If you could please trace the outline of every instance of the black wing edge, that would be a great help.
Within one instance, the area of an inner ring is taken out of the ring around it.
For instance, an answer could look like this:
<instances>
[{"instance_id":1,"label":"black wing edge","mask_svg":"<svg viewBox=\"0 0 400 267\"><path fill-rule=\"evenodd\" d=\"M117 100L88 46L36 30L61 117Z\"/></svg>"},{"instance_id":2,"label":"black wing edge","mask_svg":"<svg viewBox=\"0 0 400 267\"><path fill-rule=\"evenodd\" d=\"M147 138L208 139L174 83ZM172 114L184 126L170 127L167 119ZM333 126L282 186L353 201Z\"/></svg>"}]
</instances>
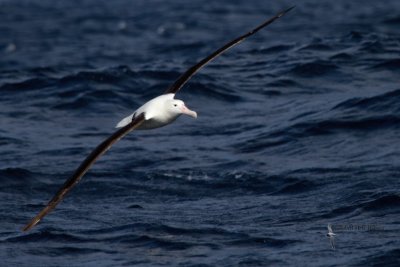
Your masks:
<instances>
[{"instance_id":1,"label":"black wing edge","mask_svg":"<svg viewBox=\"0 0 400 267\"><path fill-rule=\"evenodd\" d=\"M33 218L22 230L27 231L34 227L34 226L40 222L40 220L56 207L59 202L61 202L68 192L80 181L83 176L101 155L103 155L111 146L122 138L127 134L133 130L141 125L145 119L143 112L140 115L133 119L131 123L119 129L113 134L94 149L86 158L76 170L72 176L64 183L62 187L41 211L38 215Z\"/></svg>"},{"instance_id":2,"label":"black wing edge","mask_svg":"<svg viewBox=\"0 0 400 267\"><path fill-rule=\"evenodd\" d=\"M164 94L174 93L173 94L177 93L188 80L199 70L204 66L215 58L222 54L222 53L238 44L247 38L273 22L277 19L281 17L294 8L296 7L292 5L292 7L280 12L271 18L265 21L261 24L255 28L243 35L229 42L190 68L184 73L166 90Z\"/></svg>"}]
</instances>

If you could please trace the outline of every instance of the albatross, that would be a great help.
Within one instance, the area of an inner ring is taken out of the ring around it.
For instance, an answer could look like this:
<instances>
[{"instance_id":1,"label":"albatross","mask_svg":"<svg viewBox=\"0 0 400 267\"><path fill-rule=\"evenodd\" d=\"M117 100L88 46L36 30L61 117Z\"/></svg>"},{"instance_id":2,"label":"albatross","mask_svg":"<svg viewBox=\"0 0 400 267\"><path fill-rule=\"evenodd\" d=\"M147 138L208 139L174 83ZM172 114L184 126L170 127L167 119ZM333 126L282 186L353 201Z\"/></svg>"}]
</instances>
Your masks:
<instances>
[{"instance_id":1,"label":"albatross","mask_svg":"<svg viewBox=\"0 0 400 267\"><path fill-rule=\"evenodd\" d=\"M134 113L120 121L117 125L118 130L96 147L85 159L75 171L71 177L65 182L55 195L41 211L23 227L23 231L28 231L36 225L51 211L63 200L66 195L81 179L98 158L104 154L110 147L130 132L136 129L142 129L144 130L158 128L169 124L176 120L180 115L184 114L197 119L197 113L189 109L182 100L174 99L175 95L192 76L208 63L220 55L227 50L233 47L284 15L295 7L294 6L280 12L271 18L265 21L250 31L230 41L191 67L178 77L176 81L161 95L152 99L137 109Z\"/></svg>"}]
</instances>

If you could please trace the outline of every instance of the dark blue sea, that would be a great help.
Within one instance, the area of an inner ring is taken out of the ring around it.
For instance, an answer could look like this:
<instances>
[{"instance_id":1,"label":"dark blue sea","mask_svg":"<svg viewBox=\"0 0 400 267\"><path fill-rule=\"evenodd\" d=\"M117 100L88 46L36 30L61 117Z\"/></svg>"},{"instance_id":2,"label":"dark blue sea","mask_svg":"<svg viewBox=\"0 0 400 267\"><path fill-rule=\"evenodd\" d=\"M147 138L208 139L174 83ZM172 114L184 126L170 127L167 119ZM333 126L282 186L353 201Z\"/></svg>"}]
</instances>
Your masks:
<instances>
[{"instance_id":1,"label":"dark blue sea","mask_svg":"<svg viewBox=\"0 0 400 267\"><path fill-rule=\"evenodd\" d=\"M0 0L0 266L88 267L125 266L400 266L400 2L396 0L381 1L313 0L296 1L282 0L268 1L100 0L69 1L59 0ZM184 115L167 127L146 131L133 131L102 156L59 206L30 231L22 233L21 228L38 213L89 153L115 130L116 123L147 101L165 91L182 72L228 41L246 32L266 19L293 5L297 6L291 12L221 56L201 70L176 96L199 114L196 120ZM336 234L336 248L332 249L327 233L328 223Z\"/></svg>"}]
</instances>

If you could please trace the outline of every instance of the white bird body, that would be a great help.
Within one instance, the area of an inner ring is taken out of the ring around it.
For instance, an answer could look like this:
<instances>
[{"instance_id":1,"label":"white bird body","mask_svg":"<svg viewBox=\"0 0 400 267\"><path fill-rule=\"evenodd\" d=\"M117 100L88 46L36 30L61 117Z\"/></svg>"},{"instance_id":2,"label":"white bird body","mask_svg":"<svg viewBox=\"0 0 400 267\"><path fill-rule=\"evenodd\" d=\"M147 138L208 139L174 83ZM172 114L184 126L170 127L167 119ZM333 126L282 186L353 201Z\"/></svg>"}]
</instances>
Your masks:
<instances>
[{"instance_id":1,"label":"white bird body","mask_svg":"<svg viewBox=\"0 0 400 267\"><path fill-rule=\"evenodd\" d=\"M171 123L177 119L181 114L186 114L195 118L197 117L197 113L187 108L183 102L183 101L174 99L175 94L169 93L154 98L147 102L139 108L132 114L128 116L123 119L117 124L116 128L120 128L125 126L132 122L136 114L144 113L145 121L136 129L152 129L161 127Z\"/></svg>"}]
</instances>

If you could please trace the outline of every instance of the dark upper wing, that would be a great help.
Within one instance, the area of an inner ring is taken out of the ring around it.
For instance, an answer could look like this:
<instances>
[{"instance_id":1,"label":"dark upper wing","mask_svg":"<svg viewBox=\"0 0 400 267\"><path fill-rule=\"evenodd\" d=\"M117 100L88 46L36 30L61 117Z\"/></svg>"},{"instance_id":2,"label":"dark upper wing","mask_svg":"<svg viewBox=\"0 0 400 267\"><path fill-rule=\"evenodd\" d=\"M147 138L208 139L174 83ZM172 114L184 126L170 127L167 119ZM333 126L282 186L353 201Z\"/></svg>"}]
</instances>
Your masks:
<instances>
[{"instance_id":1,"label":"dark upper wing","mask_svg":"<svg viewBox=\"0 0 400 267\"><path fill-rule=\"evenodd\" d=\"M111 146L122 138L127 134L142 124L144 120L144 113L140 114L140 115L133 119L131 123L125 126L118 130L112 135L95 148L91 153L81 164L77 169L73 175L66 181L62 187L37 216L32 219L23 229L23 231L27 231L33 227L46 215L52 210L56 207L56 206L74 186L80 181L82 177L100 156L104 154Z\"/></svg>"},{"instance_id":2,"label":"dark upper wing","mask_svg":"<svg viewBox=\"0 0 400 267\"><path fill-rule=\"evenodd\" d=\"M229 42L199 62L195 65L191 67L176 80L167 90L164 94L174 93L178 92L183 85L199 70L205 65L224 52L230 48L236 45L261 29L272 23L272 22L281 17L295 7L294 6L281 12L261 24L247 33Z\"/></svg>"}]
</instances>

